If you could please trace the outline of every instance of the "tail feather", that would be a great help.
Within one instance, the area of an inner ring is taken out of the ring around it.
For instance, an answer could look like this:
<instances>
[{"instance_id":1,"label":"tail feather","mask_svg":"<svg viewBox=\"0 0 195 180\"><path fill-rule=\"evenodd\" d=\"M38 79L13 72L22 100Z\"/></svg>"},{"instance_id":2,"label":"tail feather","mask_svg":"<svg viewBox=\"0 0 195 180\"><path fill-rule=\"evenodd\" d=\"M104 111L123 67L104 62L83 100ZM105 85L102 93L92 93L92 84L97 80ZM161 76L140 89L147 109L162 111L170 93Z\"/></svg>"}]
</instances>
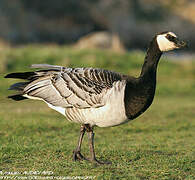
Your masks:
<instances>
[{"instance_id":1,"label":"tail feather","mask_svg":"<svg viewBox=\"0 0 195 180\"><path fill-rule=\"evenodd\" d=\"M30 67L35 68L42 68L44 69L32 72L25 72L11 73L6 75L5 78L10 78L21 79L28 80L25 82L19 82L14 84L10 86L9 90L15 90L20 92L22 94L18 94L9 96L7 97L10 98L14 100L18 101L22 100L27 99L27 98L23 96L23 93L27 93L23 91L25 91L25 87L29 86L27 85L34 82L38 79L42 80L46 78L52 76L50 75L58 73L64 69L64 67L60 66L45 64L34 64Z\"/></svg>"},{"instance_id":2,"label":"tail feather","mask_svg":"<svg viewBox=\"0 0 195 180\"><path fill-rule=\"evenodd\" d=\"M9 78L22 79L31 80L32 78L35 74L34 72L24 72L20 73L12 73L8 74L3 78Z\"/></svg>"},{"instance_id":3,"label":"tail feather","mask_svg":"<svg viewBox=\"0 0 195 180\"><path fill-rule=\"evenodd\" d=\"M27 99L27 98L23 96L23 91L24 89L30 82L34 78L35 74L34 72L22 72L18 73L11 73L5 76L5 78L14 78L19 79L30 80L26 82L19 82L14 84L9 87L9 90L14 90L22 92L20 93L22 94L17 94L9 96L7 97L12 99L14 99L12 100L18 101L22 100Z\"/></svg>"},{"instance_id":4,"label":"tail feather","mask_svg":"<svg viewBox=\"0 0 195 180\"><path fill-rule=\"evenodd\" d=\"M65 67L56 65L44 64L33 64L32 63L31 68L43 68L57 70L61 70Z\"/></svg>"},{"instance_id":5,"label":"tail feather","mask_svg":"<svg viewBox=\"0 0 195 180\"><path fill-rule=\"evenodd\" d=\"M19 91L23 91L25 87L30 83L28 82L19 82L17 83L16 83L10 86L11 87L7 90L14 90Z\"/></svg>"},{"instance_id":6,"label":"tail feather","mask_svg":"<svg viewBox=\"0 0 195 180\"><path fill-rule=\"evenodd\" d=\"M12 95L7 97L10 98L16 101L24 100L25 99L29 99L20 94L15 94L17 95Z\"/></svg>"}]
</instances>

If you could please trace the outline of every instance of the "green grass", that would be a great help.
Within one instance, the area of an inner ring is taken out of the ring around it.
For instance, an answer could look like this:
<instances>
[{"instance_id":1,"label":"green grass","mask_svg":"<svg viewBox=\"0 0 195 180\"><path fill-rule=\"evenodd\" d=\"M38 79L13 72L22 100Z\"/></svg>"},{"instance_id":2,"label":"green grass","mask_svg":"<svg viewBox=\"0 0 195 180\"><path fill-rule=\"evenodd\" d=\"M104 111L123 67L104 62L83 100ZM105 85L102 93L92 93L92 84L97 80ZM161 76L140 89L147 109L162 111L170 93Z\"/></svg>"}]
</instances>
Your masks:
<instances>
[{"instance_id":1,"label":"green grass","mask_svg":"<svg viewBox=\"0 0 195 180\"><path fill-rule=\"evenodd\" d=\"M177 63L168 61L162 57L159 67L157 91L156 96L152 105L142 116L126 124L120 126L108 128L95 128L95 148L98 159L112 161L112 165L106 165L100 166L83 161L77 162L72 162L72 152L76 145L79 132L79 125L69 122L61 115L47 107L43 102L28 100L20 102L14 102L5 97L12 93L7 91L8 86L17 80L4 79L3 76L7 73L17 71L29 71L29 65L35 63L48 63L74 67L86 66L103 68L112 70L137 76L143 63L144 53L140 52L133 52L120 55L109 51L90 50L80 51L65 47L36 45L2 50L0 54L1 61L0 66L1 75L0 80L0 165L0 171L7 172L20 172L31 171L35 172L52 171L54 176L95 176L95 179L186 179L190 180L195 178L195 84L195 63ZM89 154L87 137L85 137L82 151L87 157Z\"/></svg>"}]
</instances>

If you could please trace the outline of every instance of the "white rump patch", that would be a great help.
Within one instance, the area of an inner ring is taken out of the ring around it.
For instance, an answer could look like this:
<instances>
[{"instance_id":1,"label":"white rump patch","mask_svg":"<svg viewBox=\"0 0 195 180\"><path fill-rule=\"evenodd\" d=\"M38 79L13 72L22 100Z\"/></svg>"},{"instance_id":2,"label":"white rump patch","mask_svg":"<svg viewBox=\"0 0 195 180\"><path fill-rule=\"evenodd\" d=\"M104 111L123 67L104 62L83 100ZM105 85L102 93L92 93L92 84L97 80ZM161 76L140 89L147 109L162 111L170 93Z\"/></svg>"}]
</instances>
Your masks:
<instances>
[{"instance_id":1,"label":"white rump patch","mask_svg":"<svg viewBox=\"0 0 195 180\"><path fill-rule=\"evenodd\" d=\"M170 34L171 36L178 37L172 32L168 32L168 33L157 35L157 41L160 51L164 52L165 51L169 51L177 48L177 47L174 43L174 42L169 41L166 37L167 34Z\"/></svg>"},{"instance_id":2,"label":"white rump patch","mask_svg":"<svg viewBox=\"0 0 195 180\"><path fill-rule=\"evenodd\" d=\"M29 99L36 100L44 100L41 98L30 96L26 94L24 94L23 97L25 97Z\"/></svg>"},{"instance_id":3,"label":"white rump patch","mask_svg":"<svg viewBox=\"0 0 195 180\"><path fill-rule=\"evenodd\" d=\"M50 108L55 110L65 116L65 108L60 107L58 106L54 106L46 102L46 101L41 98L30 96L26 94L23 95L23 96L30 99L35 100L41 100L45 102L46 103L47 103L47 104Z\"/></svg>"},{"instance_id":4,"label":"white rump patch","mask_svg":"<svg viewBox=\"0 0 195 180\"><path fill-rule=\"evenodd\" d=\"M54 106L46 102L49 107L55 110L65 116L65 108L60 107L58 106Z\"/></svg>"}]
</instances>

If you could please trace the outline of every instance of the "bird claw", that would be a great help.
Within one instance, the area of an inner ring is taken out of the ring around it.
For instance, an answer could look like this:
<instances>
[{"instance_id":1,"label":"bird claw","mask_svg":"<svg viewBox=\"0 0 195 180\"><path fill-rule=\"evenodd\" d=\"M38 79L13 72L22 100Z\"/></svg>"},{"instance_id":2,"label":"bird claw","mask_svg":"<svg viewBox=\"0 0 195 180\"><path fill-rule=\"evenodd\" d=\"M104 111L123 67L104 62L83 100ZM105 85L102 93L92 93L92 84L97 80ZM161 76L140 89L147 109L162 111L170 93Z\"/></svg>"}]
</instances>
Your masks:
<instances>
[{"instance_id":1,"label":"bird claw","mask_svg":"<svg viewBox=\"0 0 195 180\"><path fill-rule=\"evenodd\" d=\"M109 161L100 161L95 158L91 159L88 159L83 156L80 151L78 151L74 150L73 153L73 161L81 160L85 160L90 161L93 163L95 163L99 165L103 165L108 164L106 165L111 164L113 164Z\"/></svg>"}]
</instances>

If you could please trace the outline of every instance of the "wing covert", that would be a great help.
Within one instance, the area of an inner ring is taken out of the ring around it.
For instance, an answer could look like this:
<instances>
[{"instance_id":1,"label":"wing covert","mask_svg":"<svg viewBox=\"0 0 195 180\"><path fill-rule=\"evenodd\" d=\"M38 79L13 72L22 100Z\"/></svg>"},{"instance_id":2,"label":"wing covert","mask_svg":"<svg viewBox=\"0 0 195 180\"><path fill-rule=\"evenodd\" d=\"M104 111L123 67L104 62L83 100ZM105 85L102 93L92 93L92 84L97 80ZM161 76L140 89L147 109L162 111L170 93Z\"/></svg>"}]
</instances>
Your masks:
<instances>
[{"instance_id":1,"label":"wing covert","mask_svg":"<svg viewBox=\"0 0 195 180\"><path fill-rule=\"evenodd\" d=\"M35 72L36 80L32 80L32 82L27 85L24 89L24 94L42 99L48 103L53 104L51 105L67 108L72 107L83 108L98 107L103 106L106 102L106 94L108 90L112 88L114 82L122 79L120 74L115 73L110 71L100 69L86 68L60 68L60 71L45 70L41 71L41 70Z\"/></svg>"}]
</instances>

